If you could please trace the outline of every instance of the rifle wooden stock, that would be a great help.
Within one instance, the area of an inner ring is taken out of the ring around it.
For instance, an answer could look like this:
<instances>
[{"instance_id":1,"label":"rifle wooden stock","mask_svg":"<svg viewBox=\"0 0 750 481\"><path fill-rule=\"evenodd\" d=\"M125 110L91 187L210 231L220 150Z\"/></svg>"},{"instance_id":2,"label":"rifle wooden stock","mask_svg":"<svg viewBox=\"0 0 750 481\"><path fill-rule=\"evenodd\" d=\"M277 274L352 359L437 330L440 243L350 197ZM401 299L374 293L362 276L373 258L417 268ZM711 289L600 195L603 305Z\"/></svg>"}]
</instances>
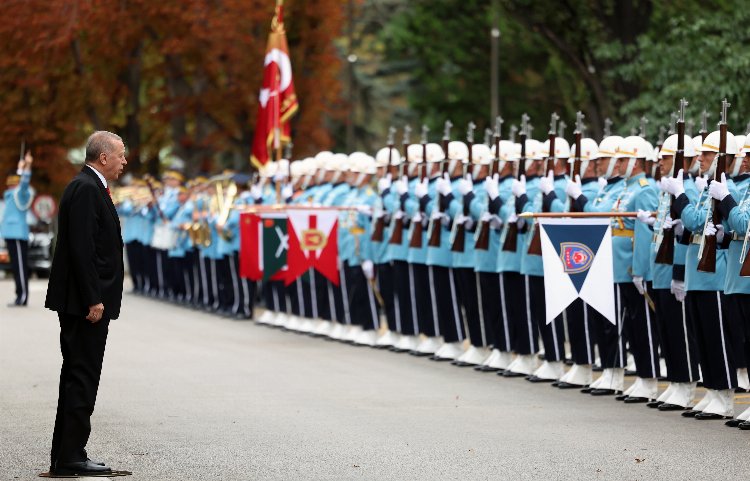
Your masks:
<instances>
[{"instance_id":1,"label":"rifle wooden stock","mask_svg":"<svg viewBox=\"0 0 750 481\"><path fill-rule=\"evenodd\" d=\"M532 227L532 235L527 252L530 255L535 255L542 256L541 237L540 229L538 223L534 223ZM550 170L554 172L555 162L555 138L556 136L554 132L550 132L549 139L549 155L544 175L546 176ZM548 212L545 210L543 206L543 212Z\"/></svg>"},{"instance_id":2,"label":"rifle wooden stock","mask_svg":"<svg viewBox=\"0 0 750 481\"><path fill-rule=\"evenodd\" d=\"M388 244L395 245L400 245L403 241L403 231L405 227L403 217L397 218L392 222L391 237ZM403 145L404 154L404 158L402 162L399 166L399 182L404 174L404 169L408 162L408 150L409 144L405 142ZM400 199L396 201L400 203Z\"/></svg>"},{"instance_id":3,"label":"rifle wooden stock","mask_svg":"<svg viewBox=\"0 0 750 481\"><path fill-rule=\"evenodd\" d=\"M412 222L412 226L411 237L409 241L409 247L414 248L422 248L422 238L424 230L423 220L416 223ZM421 173L419 181L422 182L426 178L427 160L427 152L426 143L423 143L423 161L421 167ZM419 211L424 216L424 211L421 206L421 201L419 198L418 200L420 204Z\"/></svg>"},{"instance_id":4,"label":"rifle wooden stock","mask_svg":"<svg viewBox=\"0 0 750 481\"><path fill-rule=\"evenodd\" d=\"M506 252L514 252L517 250L518 228L517 223L513 222L506 226L506 233L505 240L503 244L502 250ZM521 155L518 162L517 177L520 181L521 177L525 175L526 149L525 141L527 137L525 132L522 131L519 137L521 148ZM511 198L512 203L515 199Z\"/></svg>"},{"instance_id":5,"label":"rifle wooden stock","mask_svg":"<svg viewBox=\"0 0 750 481\"><path fill-rule=\"evenodd\" d=\"M750 254L749 256L746 252L745 258L742 264L740 271L740 276L743 277L750 277ZM746 235L750 235L749 231ZM745 247L743 244L743 252Z\"/></svg>"},{"instance_id":6,"label":"rifle wooden stock","mask_svg":"<svg viewBox=\"0 0 750 481\"><path fill-rule=\"evenodd\" d=\"M455 226L456 231L451 248L451 252L464 252L465 245L466 229L465 223ZM465 195L462 200L462 208L464 217L470 215L470 205L467 205ZM473 165L472 143L468 141L468 164L469 166Z\"/></svg>"},{"instance_id":7,"label":"rifle wooden stock","mask_svg":"<svg viewBox=\"0 0 750 481\"><path fill-rule=\"evenodd\" d=\"M372 242L382 242L384 238L385 226L385 216L382 216L376 219L371 238Z\"/></svg>"},{"instance_id":8,"label":"rifle wooden stock","mask_svg":"<svg viewBox=\"0 0 750 481\"><path fill-rule=\"evenodd\" d=\"M715 235L707 236L704 233L702 254L696 269L701 272L716 273L716 258L717 240ZM723 121L720 125L720 137L719 156L713 178L714 180L721 179L721 175L725 173L726 165L726 161L727 125ZM712 211L711 215L712 221L715 226L720 224L722 219L719 207L719 202L714 199L712 202Z\"/></svg>"},{"instance_id":9,"label":"rifle wooden stock","mask_svg":"<svg viewBox=\"0 0 750 481\"><path fill-rule=\"evenodd\" d=\"M440 221L435 221L431 219L428 228L428 247L439 247L441 243L442 225ZM445 157L441 170L441 175L448 173L449 162L448 157L448 149L449 139L443 138L443 149ZM439 212L442 212L441 203L442 195L438 193L437 196L437 202L434 208L438 209Z\"/></svg>"},{"instance_id":10,"label":"rifle wooden stock","mask_svg":"<svg viewBox=\"0 0 750 481\"><path fill-rule=\"evenodd\" d=\"M675 238L673 229L669 229L665 232L662 228L662 240L657 251L655 262L658 264L669 265L673 264L674 258L674 246ZM673 160L672 172L672 176L676 175L678 165L682 166L686 173L688 169L685 168L684 147L684 140L685 122L677 122L677 132L678 136L677 147L677 151ZM675 217L675 213L671 211L671 207L676 199L670 195L670 216ZM661 172L660 171L657 164L657 172Z\"/></svg>"}]
</instances>

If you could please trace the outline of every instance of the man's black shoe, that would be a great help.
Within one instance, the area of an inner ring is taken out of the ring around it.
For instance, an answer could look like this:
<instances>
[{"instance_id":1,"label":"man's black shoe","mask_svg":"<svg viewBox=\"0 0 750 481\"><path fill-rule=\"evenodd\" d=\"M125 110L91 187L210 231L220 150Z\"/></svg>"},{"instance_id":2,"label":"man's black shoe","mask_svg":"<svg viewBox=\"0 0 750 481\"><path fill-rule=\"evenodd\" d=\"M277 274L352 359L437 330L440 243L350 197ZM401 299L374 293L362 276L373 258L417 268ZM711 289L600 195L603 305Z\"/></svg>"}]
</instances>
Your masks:
<instances>
[{"instance_id":1,"label":"man's black shoe","mask_svg":"<svg viewBox=\"0 0 750 481\"><path fill-rule=\"evenodd\" d=\"M614 398L618 401L625 401L629 396L625 394L621 394L615 397L617 398Z\"/></svg>"},{"instance_id":2,"label":"man's black shoe","mask_svg":"<svg viewBox=\"0 0 750 481\"><path fill-rule=\"evenodd\" d=\"M731 427L738 427L744 421L737 419L731 419L725 422L725 424L726 426Z\"/></svg>"},{"instance_id":3,"label":"man's black shoe","mask_svg":"<svg viewBox=\"0 0 750 481\"><path fill-rule=\"evenodd\" d=\"M581 389L580 388L580 392L585 394L589 394L595 389L589 386L587 386Z\"/></svg>"},{"instance_id":4,"label":"man's black shoe","mask_svg":"<svg viewBox=\"0 0 750 481\"><path fill-rule=\"evenodd\" d=\"M728 417L713 413L702 412L695 415L695 419L700 420L712 420L729 419Z\"/></svg>"},{"instance_id":5,"label":"man's black shoe","mask_svg":"<svg viewBox=\"0 0 750 481\"><path fill-rule=\"evenodd\" d=\"M745 421L741 423L740 423L738 427L741 430L750 430L750 421Z\"/></svg>"},{"instance_id":6,"label":"man's black shoe","mask_svg":"<svg viewBox=\"0 0 750 481\"><path fill-rule=\"evenodd\" d=\"M689 410L682 413L681 412L681 416L686 417L694 417L699 413L702 411Z\"/></svg>"},{"instance_id":7,"label":"man's black shoe","mask_svg":"<svg viewBox=\"0 0 750 481\"><path fill-rule=\"evenodd\" d=\"M652 401L648 403L647 402L647 407L652 408L657 408L663 404L663 401Z\"/></svg>"},{"instance_id":8,"label":"man's black shoe","mask_svg":"<svg viewBox=\"0 0 750 481\"><path fill-rule=\"evenodd\" d=\"M112 471L109 467L95 463L90 460L85 460L87 461L63 463L58 463L54 470L54 474L59 475L82 475L96 473L103 473Z\"/></svg>"},{"instance_id":9,"label":"man's black shoe","mask_svg":"<svg viewBox=\"0 0 750 481\"><path fill-rule=\"evenodd\" d=\"M560 389L579 389L583 387L583 386L576 384L569 383L564 381L558 381L555 387L556 387Z\"/></svg>"},{"instance_id":10,"label":"man's black shoe","mask_svg":"<svg viewBox=\"0 0 750 481\"><path fill-rule=\"evenodd\" d=\"M604 396L613 395L618 393L620 392L612 389L597 388L590 391L590 394L594 396Z\"/></svg>"}]
</instances>

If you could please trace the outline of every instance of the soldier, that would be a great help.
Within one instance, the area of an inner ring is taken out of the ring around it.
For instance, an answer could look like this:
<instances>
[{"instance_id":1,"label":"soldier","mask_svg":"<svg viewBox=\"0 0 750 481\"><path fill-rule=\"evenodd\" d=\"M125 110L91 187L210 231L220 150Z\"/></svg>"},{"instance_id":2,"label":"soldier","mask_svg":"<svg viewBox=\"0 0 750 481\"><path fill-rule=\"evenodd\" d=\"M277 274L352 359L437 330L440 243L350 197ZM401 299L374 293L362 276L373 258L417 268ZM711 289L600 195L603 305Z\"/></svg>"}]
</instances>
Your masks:
<instances>
[{"instance_id":1,"label":"soldier","mask_svg":"<svg viewBox=\"0 0 750 481\"><path fill-rule=\"evenodd\" d=\"M573 365L571 369L560 378L559 382L553 383L554 386L563 389L582 388L591 384L593 378L594 350L595 342L600 324L594 321L598 312L580 299L576 299L565 311ZM582 193L589 198L595 198L600 188L596 172L597 168L598 146L594 140L589 138L582 138L580 159L581 185ZM555 180L556 187L545 197L545 201L551 202L550 211L558 212L566 208L557 197L560 179ZM572 157L576 157L576 147L574 144L571 153Z\"/></svg>"},{"instance_id":2,"label":"soldier","mask_svg":"<svg viewBox=\"0 0 750 481\"><path fill-rule=\"evenodd\" d=\"M491 351L490 347L498 337L494 330L500 326L499 299L497 295L499 290L496 280L496 257L490 257L487 251L476 250L474 235L467 235L470 244L464 248L473 255L473 264L471 296L476 292L476 317L467 317L467 326L470 348L452 363L461 367L481 365L490 355ZM469 231L477 232L476 227L481 219L491 222L491 215L486 217L489 196L497 198L496 179L488 178L492 156L491 148L484 144L472 144L471 149L471 177L476 183L473 187L472 196L464 196L464 203L470 197L469 210L472 227ZM488 277L489 285L483 282ZM490 185L490 193L485 189Z\"/></svg>"},{"instance_id":3,"label":"soldier","mask_svg":"<svg viewBox=\"0 0 750 481\"><path fill-rule=\"evenodd\" d=\"M381 149L377 152L375 160L377 167L377 197L374 204L372 217L373 231L371 238L372 244L372 255L378 288L385 305L383 307L388 327L387 331L377 339L376 346L381 348L392 347L398 342L399 334L401 330L397 296L394 286L394 277L392 261L389 255L388 242L390 235L390 216L386 208L386 199L390 196L394 174L398 176L398 166L401 160L398 150L390 146ZM381 230L376 236L375 230Z\"/></svg>"},{"instance_id":4,"label":"soldier","mask_svg":"<svg viewBox=\"0 0 750 481\"><path fill-rule=\"evenodd\" d=\"M177 188L177 195L176 199L179 207L172 217L169 223L172 230L177 233L175 246L167 251L167 263L169 267L168 271L170 275L169 281L170 291L170 300L183 304L191 303L193 299L192 259L188 257L188 253L192 247L192 243L187 233L191 223L193 207L193 203L190 197L190 193L186 187L181 186Z\"/></svg>"},{"instance_id":5,"label":"soldier","mask_svg":"<svg viewBox=\"0 0 750 481\"><path fill-rule=\"evenodd\" d=\"M33 158L30 152L26 152L24 158L18 162L17 170L9 174L6 179L6 189L3 196L5 208L0 226L0 232L6 243L11 262L15 285L15 299L7 305L13 307L27 306L28 300L28 279L30 272L28 261L28 251L29 229L27 218L28 211L33 200L33 194L30 187L31 174Z\"/></svg>"},{"instance_id":6,"label":"soldier","mask_svg":"<svg viewBox=\"0 0 750 481\"><path fill-rule=\"evenodd\" d=\"M588 309L587 314L594 324L598 324L597 332L600 336L597 341L603 373L598 379L585 388L581 392L599 396L620 393L624 390L624 372L626 352L622 335L622 308L617 286L614 286L616 306L616 323L612 323L593 309ZM615 156L624 138L618 136L609 136L604 138L599 145L595 160L596 175L602 180L598 194L590 202L588 197L584 195L582 186L575 178L569 182L566 188L566 193L574 202L576 211L600 211L605 212L613 210L624 188L625 183L616 167L616 160Z\"/></svg>"},{"instance_id":7,"label":"soldier","mask_svg":"<svg viewBox=\"0 0 750 481\"><path fill-rule=\"evenodd\" d=\"M471 217L464 214L464 204L469 208L474 197L473 188L473 182L470 174L465 173L469 155L469 147L462 141L451 141L448 145L447 159L450 176L450 186L443 184L441 188L448 208L444 210L451 220L450 229L448 234L444 231L441 235L441 246L445 241L450 246L451 254L451 271L457 291L458 298L456 307L460 316L463 311L466 317L461 320L456 332L457 338L453 343L448 337L445 342L430 359L438 361L454 361L464 353L463 343L466 335L466 321L471 318L474 323L478 318L478 300L473 269L474 262L472 236L465 236L463 244L460 249L452 247L455 241L449 233L462 224L467 231L472 231L474 222Z\"/></svg>"},{"instance_id":8,"label":"soldier","mask_svg":"<svg viewBox=\"0 0 750 481\"><path fill-rule=\"evenodd\" d=\"M537 195L540 176L544 168L544 158L541 153L542 144L532 139L527 139L525 147L526 158L525 173L520 179L513 179L511 189L515 199L513 213L508 216L506 224L515 222L520 226L516 253L518 257L516 261L524 280L524 292L525 310L524 316L515 320L519 323L514 327L517 335L514 349L518 355L502 374L507 377L531 376L538 367L536 354L539 350L539 334L538 321L545 322L545 315L544 303L537 298L544 295L544 289L541 269L541 265L531 265L541 263L541 259L529 259L528 250L532 229L526 220L517 218L518 214L526 211L537 212L541 209L542 195ZM533 198L533 203L528 200Z\"/></svg>"},{"instance_id":9,"label":"soldier","mask_svg":"<svg viewBox=\"0 0 750 481\"><path fill-rule=\"evenodd\" d=\"M137 214L141 207L130 195L116 204L116 209L122 220L122 234L128 261L128 268L133 284L133 293L142 294L145 292L145 275L143 271L143 265L142 254L143 248L139 241L139 236L141 229L141 217ZM143 186L145 184L139 179L133 179L129 185L133 187Z\"/></svg>"},{"instance_id":10,"label":"soldier","mask_svg":"<svg viewBox=\"0 0 750 481\"><path fill-rule=\"evenodd\" d=\"M750 143L746 137L742 150L743 157L735 160L735 165L733 171L733 178L736 188L736 193L732 193L725 176L719 181L712 181L709 190L709 195L720 202L719 207L726 224L725 243L728 238L729 246L727 252L727 271L724 291L728 302L734 304L738 319L744 325L735 327L743 330L732 332L732 336L744 338L746 355L747 343L750 338L750 277L746 277L748 272L741 272L747 263L747 249L750 221ZM728 426L738 426L744 430L750 430L750 407L734 418L726 422Z\"/></svg>"},{"instance_id":11,"label":"soldier","mask_svg":"<svg viewBox=\"0 0 750 481\"><path fill-rule=\"evenodd\" d=\"M706 189L706 179L700 176L693 182L684 181L681 170L678 176L662 180L665 190L676 197L672 208L679 216L684 232L674 232L684 238L692 234L686 257L686 307L688 318L695 327L703 382L708 391L703 399L690 411L683 412L683 416L699 419L723 419L733 416L734 398L733 389L737 387L737 377L725 308L724 290L726 275L726 251L717 249L715 274L698 271L698 253L706 230L710 230L706 220L711 209L712 200ZM714 131L706 138L700 149L700 173L711 176L715 172L720 136L720 131ZM736 152L736 142L732 133L726 133L727 154L734 156ZM691 202L691 196L697 200Z\"/></svg>"},{"instance_id":12,"label":"soldier","mask_svg":"<svg viewBox=\"0 0 750 481\"><path fill-rule=\"evenodd\" d=\"M486 196L484 204L476 197L482 212L479 218L480 222L487 223L489 230L489 237L486 251L478 248L475 252L481 287L484 318L494 325L489 329L494 334L491 340L493 349L490 354L475 370L486 372L494 372L504 370L512 360L512 351L513 327L510 315L522 315L509 309L510 304L518 305L508 296L502 264L498 260L501 255L501 230L503 223L500 211L503 205L514 199L511 190L513 175L513 160L517 162L520 151L513 143L507 140L499 140L493 148L493 154L497 163L495 175L485 178L484 189Z\"/></svg>"},{"instance_id":13,"label":"soldier","mask_svg":"<svg viewBox=\"0 0 750 481\"><path fill-rule=\"evenodd\" d=\"M685 260L687 245L674 241L673 264L657 264L657 252L661 244L664 231L672 228L673 222L670 216L670 196L663 190L660 194L656 219L649 214L639 213L639 219L653 226L654 234L651 251L652 286L654 294L653 298L660 330L662 353L666 363L669 386L657 399L655 403L649 403L649 407L657 407L662 411L683 410L692 406L697 381L699 377L698 364L698 356L695 344L695 335L692 324L688 322L684 302L684 289L674 286L684 281ZM663 179L670 177L672 173L678 171L674 166L678 137L676 133L665 140L658 154L659 161L657 165ZM696 155L691 137L684 136L683 145L684 155L689 164Z\"/></svg>"}]
</instances>

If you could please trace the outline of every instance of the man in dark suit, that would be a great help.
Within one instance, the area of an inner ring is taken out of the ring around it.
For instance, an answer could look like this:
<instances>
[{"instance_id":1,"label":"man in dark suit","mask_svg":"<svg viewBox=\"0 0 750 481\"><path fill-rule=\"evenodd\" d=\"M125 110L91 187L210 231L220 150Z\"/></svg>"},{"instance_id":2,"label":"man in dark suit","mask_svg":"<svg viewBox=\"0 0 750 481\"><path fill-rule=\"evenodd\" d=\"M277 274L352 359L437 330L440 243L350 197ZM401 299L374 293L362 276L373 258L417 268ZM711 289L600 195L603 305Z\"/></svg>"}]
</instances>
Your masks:
<instances>
[{"instance_id":1,"label":"man in dark suit","mask_svg":"<svg viewBox=\"0 0 750 481\"><path fill-rule=\"evenodd\" d=\"M117 179L127 163L123 141L117 134L98 130L90 136L86 145L86 164L81 171L67 186L60 201L58 238L50 275L45 307L58 313L61 332L60 341L63 360L60 379L58 404L51 450L51 473L61 475L81 475L110 472L110 468L103 463L90 460L85 449L91 431L90 418L93 412L99 383L108 329L109 321L118 318L121 304L124 274L122 253L123 249L119 220L109 192L108 183Z\"/></svg>"}]
</instances>

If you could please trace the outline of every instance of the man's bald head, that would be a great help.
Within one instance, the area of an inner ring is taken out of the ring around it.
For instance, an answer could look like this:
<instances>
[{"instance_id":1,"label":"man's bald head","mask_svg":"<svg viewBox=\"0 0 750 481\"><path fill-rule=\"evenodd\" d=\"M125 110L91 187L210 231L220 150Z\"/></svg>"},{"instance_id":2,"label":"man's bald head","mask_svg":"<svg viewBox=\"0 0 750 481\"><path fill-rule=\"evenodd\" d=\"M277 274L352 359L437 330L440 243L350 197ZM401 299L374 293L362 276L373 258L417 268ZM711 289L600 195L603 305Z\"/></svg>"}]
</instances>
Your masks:
<instances>
[{"instance_id":1,"label":"man's bald head","mask_svg":"<svg viewBox=\"0 0 750 481\"><path fill-rule=\"evenodd\" d=\"M86 143L86 149L85 162L90 163L94 162L99 158L102 153L107 154L111 154L123 140L119 135L106 131L96 131L90 135Z\"/></svg>"}]
</instances>

